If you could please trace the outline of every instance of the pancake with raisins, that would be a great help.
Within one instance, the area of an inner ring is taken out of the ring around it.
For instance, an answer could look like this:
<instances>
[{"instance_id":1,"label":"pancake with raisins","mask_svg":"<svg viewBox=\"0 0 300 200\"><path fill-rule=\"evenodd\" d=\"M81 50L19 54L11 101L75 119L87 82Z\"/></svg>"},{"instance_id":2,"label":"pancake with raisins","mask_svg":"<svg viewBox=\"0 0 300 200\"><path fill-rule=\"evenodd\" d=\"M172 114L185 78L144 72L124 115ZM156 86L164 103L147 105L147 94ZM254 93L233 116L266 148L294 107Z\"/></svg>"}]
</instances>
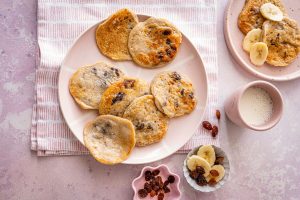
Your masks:
<instances>
[{"instance_id":1,"label":"pancake with raisins","mask_svg":"<svg viewBox=\"0 0 300 200\"><path fill-rule=\"evenodd\" d=\"M99 25L96 31L96 42L99 49L104 55L114 60L131 60L130 54L128 50L128 42L129 34L133 28L137 25L138 21L137 15L129 9L121 9L112 15L104 22Z\"/></svg>"},{"instance_id":2,"label":"pancake with raisins","mask_svg":"<svg viewBox=\"0 0 300 200\"><path fill-rule=\"evenodd\" d=\"M153 95L146 95L135 99L127 108L124 113L123 117L131 121L135 128L136 146L146 146L158 142L163 138L167 131L169 118L164 114L158 110L155 104Z\"/></svg>"},{"instance_id":3,"label":"pancake with raisins","mask_svg":"<svg viewBox=\"0 0 300 200\"><path fill-rule=\"evenodd\" d=\"M285 17L282 21L276 22L268 20L264 22L263 27L263 41L267 44L268 48L268 55L266 61L269 64L276 66L286 66L293 62L297 57L300 51L300 31L296 21L292 19Z\"/></svg>"},{"instance_id":4,"label":"pancake with raisins","mask_svg":"<svg viewBox=\"0 0 300 200\"><path fill-rule=\"evenodd\" d=\"M128 158L131 152L135 145L135 134L134 127L131 121L118 117L110 115L103 115L98 117L92 121L87 123L84 128L83 135L84 144L90 152L93 157L99 162L106 164L116 164L122 162Z\"/></svg>"},{"instance_id":5,"label":"pancake with raisins","mask_svg":"<svg viewBox=\"0 0 300 200\"><path fill-rule=\"evenodd\" d=\"M101 115L104 114L109 114L118 116L122 117L124 113L125 110L134 99L141 96L149 94L149 85L144 81L139 79L126 77L123 80L116 82L108 87L106 91L103 94L100 101L99 108L99 112Z\"/></svg>"},{"instance_id":6,"label":"pancake with raisins","mask_svg":"<svg viewBox=\"0 0 300 200\"><path fill-rule=\"evenodd\" d=\"M101 96L106 89L113 83L122 79L124 74L121 70L110 64L103 62L98 62L98 63L81 67L74 73L70 79L69 84L69 90L74 99L82 109L98 109Z\"/></svg>"},{"instance_id":7,"label":"pancake with raisins","mask_svg":"<svg viewBox=\"0 0 300 200\"><path fill-rule=\"evenodd\" d=\"M153 80L151 84L151 92L155 99L155 103L159 110L171 118L181 116L185 114L191 113L196 107L197 101L194 95L194 89L192 84L190 80L186 77L182 75L177 72L173 71L174 72L163 72L157 75Z\"/></svg>"},{"instance_id":8,"label":"pancake with raisins","mask_svg":"<svg viewBox=\"0 0 300 200\"><path fill-rule=\"evenodd\" d=\"M128 43L129 51L131 55L134 62L139 65L143 67L150 68L155 68L160 67L168 63L174 59L179 49L179 47L182 41L182 36L179 30L172 24L166 20L151 17L145 21L140 23L136 25L130 33Z\"/></svg>"},{"instance_id":9,"label":"pancake with raisins","mask_svg":"<svg viewBox=\"0 0 300 200\"><path fill-rule=\"evenodd\" d=\"M246 35L249 31L255 28L260 28L261 30L263 24L266 19L264 18L260 12L260 8L263 4L267 3L271 3L275 5L285 14L285 10L284 6L280 0L246 0L243 8L238 18L238 26L241 31L242 32Z\"/></svg>"}]
</instances>

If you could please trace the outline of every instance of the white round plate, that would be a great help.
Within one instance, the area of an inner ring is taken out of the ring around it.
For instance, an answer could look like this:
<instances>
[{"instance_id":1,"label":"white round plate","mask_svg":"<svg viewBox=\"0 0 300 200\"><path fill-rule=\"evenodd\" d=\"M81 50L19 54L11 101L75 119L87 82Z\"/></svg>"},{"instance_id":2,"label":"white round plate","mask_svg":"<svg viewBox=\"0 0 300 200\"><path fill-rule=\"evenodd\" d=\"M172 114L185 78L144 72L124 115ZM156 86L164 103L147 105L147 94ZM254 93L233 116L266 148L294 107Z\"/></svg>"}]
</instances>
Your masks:
<instances>
[{"instance_id":1,"label":"white round plate","mask_svg":"<svg viewBox=\"0 0 300 200\"><path fill-rule=\"evenodd\" d=\"M150 83L153 78L157 73L168 70L175 70L188 76L193 83L195 90L195 96L198 101L197 108L190 114L170 120L168 131L163 140L158 143L145 147L136 147L127 160L122 163L135 164L147 163L159 160L166 157L180 149L193 135L201 121L207 101L207 78L203 63L197 51L190 41L183 34L183 39L182 44L176 57L173 61L164 67L156 69L147 69L139 67L131 61L125 61L119 62L111 60L100 53L96 45L95 38L95 32L98 25L97 23L84 32L74 43L70 49L62 64L59 76L59 95L60 107L66 122L73 133L83 145L83 129L85 124L89 121L94 119L98 115L98 111L85 110L81 109L75 102L69 92L68 87L69 80L73 73L81 66L95 63L99 61L105 61L113 64L125 72L128 76L141 78ZM139 20L144 21L149 16L139 15Z\"/></svg>"},{"instance_id":2,"label":"white round plate","mask_svg":"<svg viewBox=\"0 0 300 200\"><path fill-rule=\"evenodd\" d=\"M266 64L261 66L257 66L253 65L250 61L249 54L244 51L242 47L242 42L244 37L243 33L239 29L237 23L239 15L244 5L245 0L230 0L228 4L227 11L224 24L224 33L226 42L229 49L232 55L239 64L245 69L256 76L267 80L274 81L286 81L298 78L300 77L300 56L292 63L288 66L284 67L277 67ZM300 23L300 5L293 0L282 0L288 15L299 23Z\"/></svg>"}]
</instances>

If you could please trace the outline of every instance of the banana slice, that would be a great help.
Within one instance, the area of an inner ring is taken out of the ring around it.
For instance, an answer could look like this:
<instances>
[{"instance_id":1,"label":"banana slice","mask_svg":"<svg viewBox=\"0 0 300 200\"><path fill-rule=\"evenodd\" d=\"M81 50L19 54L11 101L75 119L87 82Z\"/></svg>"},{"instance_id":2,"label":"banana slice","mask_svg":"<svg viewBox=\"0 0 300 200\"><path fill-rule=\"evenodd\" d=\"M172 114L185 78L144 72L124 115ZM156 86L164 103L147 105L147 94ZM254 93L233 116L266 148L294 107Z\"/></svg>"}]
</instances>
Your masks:
<instances>
[{"instance_id":1,"label":"banana slice","mask_svg":"<svg viewBox=\"0 0 300 200\"><path fill-rule=\"evenodd\" d=\"M204 177L208 176L211 168L209 164L205 159L200 157L196 155L192 155L192 156L188 158L187 162L187 166L189 170L193 171L195 170L197 166L201 166L205 170Z\"/></svg>"},{"instance_id":2,"label":"banana slice","mask_svg":"<svg viewBox=\"0 0 300 200\"><path fill-rule=\"evenodd\" d=\"M260 41L261 40L261 36L262 30L258 28L259 29L252 29L252 30L248 32L243 41L243 49L248 52L250 52L250 49L253 44Z\"/></svg>"},{"instance_id":3,"label":"banana slice","mask_svg":"<svg viewBox=\"0 0 300 200\"><path fill-rule=\"evenodd\" d=\"M216 159L214 148L210 145L204 145L200 147L197 153L198 156L204 158L210 165L211 166L215 163L215 159Z\"/></svg>"},{"instance_id":4,"label":"banana slice","mask_svg":"<svg viewBox=\"0 0 300 200\"><path fill-rule=\"evenodd\" d=\"M268 48L266 44L262 42L258 42L254 44L253 44L250 49L250 59L253 64L259 66L263 64L264 64L268 55Z\"/></svg>"},{"instance_id":5,"label":"banana slice","mask_svg":"<svg viewBox=\"0 0 300 200\"><path fill-rule=\"evenodd\" d=\"M209 174L206 178L207 182L211 181L209 180L215 180L213 181L218 182L223 179L223 178L225 174L225 170L223 166L221 165L214 165L213 168L212 166Z\"/></svg>"},{"instance_id":6,"label":"banana slice","mask_svg":"<svg viewBox=\"0 0 300 200\"><path fill-rule=\"evenodd\" d=\"M267 3L263 4L260 8L260 11L263 16L264 17L270 20L275 21L282 21L283 17L283 13L282 12L278 7L271 3Z\"/></svg>"}]
</instances>

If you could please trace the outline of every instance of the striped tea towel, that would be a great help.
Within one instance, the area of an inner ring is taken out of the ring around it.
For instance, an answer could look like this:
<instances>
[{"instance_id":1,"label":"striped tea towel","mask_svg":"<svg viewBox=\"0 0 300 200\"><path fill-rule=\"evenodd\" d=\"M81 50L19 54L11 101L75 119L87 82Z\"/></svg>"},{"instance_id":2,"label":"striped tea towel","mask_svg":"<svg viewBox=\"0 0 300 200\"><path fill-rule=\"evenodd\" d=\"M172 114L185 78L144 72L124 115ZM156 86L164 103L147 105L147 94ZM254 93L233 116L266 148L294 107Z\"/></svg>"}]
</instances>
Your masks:
<instances>
[{"instance_id":1,"label":"striped tea towel","mask_svg":"<svg viewBox=\"0 0 300 200\"><path fill-rule=\"evenodd\" d=\"M217 60L216 15L216 0L155 0L151 1L143 0L117 0L113 1L109 0L38 0L38 41L40 49L40 61L37 67L36 74L36 103L33 109L33 113L31 135L31 149L37 151L38 156L53 155L76 155L88 153L84 146L75 138L65 122L59 108L57 83L59 70L62 61L68 50L76 38L86 29L97 22L106 18L119 9L126 7L131 9L135 12L158 17L165 18L171 21L190 38L199 51L204 62L208 77L209 85L209 93L207 110L204 118L215 123L215 111L218 103L217 80L218 75ZM219 138L214 139L205 131L200 126L191 140L185 144L179 152L186 152L197 145L206 143L219 145Z\"/></svg>"}]
</instances>

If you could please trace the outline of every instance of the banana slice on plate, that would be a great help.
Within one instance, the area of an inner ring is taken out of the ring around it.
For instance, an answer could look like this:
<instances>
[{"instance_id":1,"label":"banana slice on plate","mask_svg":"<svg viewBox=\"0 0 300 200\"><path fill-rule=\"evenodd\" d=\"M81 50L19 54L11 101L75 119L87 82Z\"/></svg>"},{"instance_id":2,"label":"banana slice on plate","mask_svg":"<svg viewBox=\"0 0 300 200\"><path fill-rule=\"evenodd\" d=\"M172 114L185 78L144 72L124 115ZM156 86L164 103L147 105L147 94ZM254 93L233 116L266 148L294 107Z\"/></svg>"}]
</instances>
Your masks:
<instances>
[{"instance_id":1,"label":"banana slice on plate","mask_svg":"<svg viewBox=\"0 0 300 200\"><path fill-rule=\"evenodd\" d=\"M259 42L261 40L261 36L262 30L258 28L259 29L252 29L252 30L248 32L243 41L243 49L248 52L250 52L250 50L251 46L257 42Z\"/></svg>"},{"instance_id":2,"label":"banana slice on plate","mask_svg":"<svg viewBox=\"0 0 300 200\"><path fill-rule=\"evenodd\" d=\"M210 145L204 145L200 147L197 153L198 156L204 158L210 165L211 166L215 163L215 159L216 159L214 148Z\"/></svg>"},{"instance_id":3,"label":"banana slice on plate","mask_svg":"<svg viewBox=\"0 0 300 200\"><path fill-rule=\"evenodd\" d=\"M264 4L260 7L260 11L263 16L264 17L270 20L275 21L282 21L283 17L283 13L278 7L271 3L266 3Z\"/></svg>"},{"instance_id":4,"label":"banana slice on plate","mask_svg":"<svg viewBox=\"0 0 300 200\"><path fill-rule=\"evenodd\" d=\"M258 66L263 65L266 60L266 59L268 55L268 48L266 44L262 42L258 42L254 44L253 44L250 49L250 59L253 64Z\"/></svg>"},{"instance_id":5,"label":"banana slice on plate","mask_svg":"<svg viewBox=\"0 0 300 200\"><path fill-rule=\"evenodd\" d=\"M205 171L204 176L205 177L207 177L208 176L211 169L210 165L205 159L200 157L196 155L192 155L192 156L188 158L187 162L187 166L189 170L193 171L195 170L197 166L199 166L203 167L204 171Z\"/></svg>"},{"instance_id":6,"label":"banana slice on plate","mask_svg":"<svg viewBox=\"0 0 300 200\"><path fill-rule=\"evenodd\" d=\"M214 165L213 168L212 166L209 174L206 178L207 182L211 181L212 180L216 181L214 182L219 182L223 178L225 174L225 170L223 166L221 165Z\"/></svg>"}]
</instances>

